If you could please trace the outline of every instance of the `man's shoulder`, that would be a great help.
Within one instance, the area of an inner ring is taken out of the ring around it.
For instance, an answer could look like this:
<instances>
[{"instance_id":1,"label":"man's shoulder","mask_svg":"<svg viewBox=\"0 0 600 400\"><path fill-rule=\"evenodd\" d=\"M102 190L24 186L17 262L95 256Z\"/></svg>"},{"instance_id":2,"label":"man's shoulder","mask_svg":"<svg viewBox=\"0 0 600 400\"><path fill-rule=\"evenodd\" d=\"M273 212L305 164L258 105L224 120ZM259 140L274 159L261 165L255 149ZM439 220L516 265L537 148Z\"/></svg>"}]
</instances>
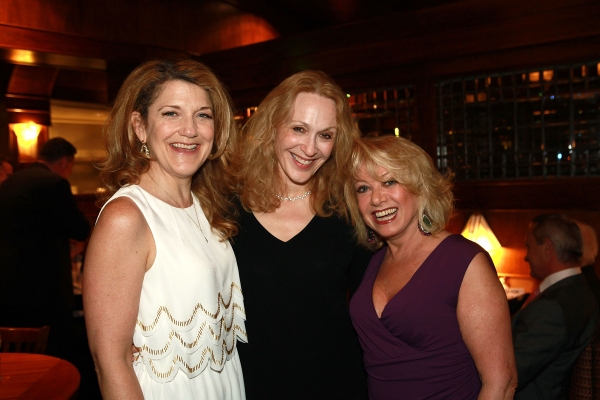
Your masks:
<instances>
[{"instance_id":1,"label":"man's shoulder","mask_svg":"<svg viewBox=\"0 0 600 400\"><path fill-rule=\"evenodd\" d=\"M591 314L598 314L598 310L595 298L584 277L581 273L566 278L554 284L545 290L545 294L540 300L556 303L564 312L568 319L577 318L588 319Z\"/></svg>"},{"instance_id":2,"label":"man's shoulder","mask_svg":"<svg viewBox=\"0 0 600 400\"><path fill-rule=\"evenodd\" d=\"M588 294L592 294L590 290L585 281L585 277L581 274L575 274L562 279L559 281L554 283L547 288L544 292L550 297L561 297L568 293L574 292L579 293L583 296Z\"/></svg>"},{"instance_id":3,"label":"man's shoulder","mask_svg":"<svg viewBox=\"0 0 600 400\"><path fill-rule=\"evenodd\" d=\"M524 319L534 315L538 319L540 314L548 317L556 317L560 314L576 314L585 313L597 308L593 294L586 283L584 278L580 273L563 279L553 284L541 293L537 299L527 306L519 316Z\"/></svg>"},{"instance_id":4,"label":"man's shoulder","mask_svg":"<svg viewBox=\"0 0 600 400\"><path fill-rule=\"evenodd\" d=\"M17 185L30 182L41 181L50 182L54 182L67 181L63 177L53 172L42 164L36 163L32 165L24 168L14 173L5 183L13 184Z\"/></svg>"}]
</instances>

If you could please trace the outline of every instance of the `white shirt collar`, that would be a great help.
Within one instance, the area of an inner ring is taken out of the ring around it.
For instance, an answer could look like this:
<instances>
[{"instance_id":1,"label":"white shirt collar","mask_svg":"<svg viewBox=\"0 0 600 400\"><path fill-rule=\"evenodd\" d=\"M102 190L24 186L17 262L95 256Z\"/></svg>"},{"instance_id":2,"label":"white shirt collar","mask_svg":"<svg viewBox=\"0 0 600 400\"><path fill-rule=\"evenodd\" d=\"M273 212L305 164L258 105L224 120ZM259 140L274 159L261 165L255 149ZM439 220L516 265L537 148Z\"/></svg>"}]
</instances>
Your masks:
<instances>
[{"instance_id":1,"label":"white shirt collar","mask_svg":"<svg viewBox=\"0 0 600 400\"><path fill-rule=\"evenodd\" d=\"M540 294L549 287L554 284L564 279L574 275L581 274L582 272L580 267L573 267L575 268L570 268L556 272L546 277L540 284L539 288Z\"/></svg>"}]
</instances>

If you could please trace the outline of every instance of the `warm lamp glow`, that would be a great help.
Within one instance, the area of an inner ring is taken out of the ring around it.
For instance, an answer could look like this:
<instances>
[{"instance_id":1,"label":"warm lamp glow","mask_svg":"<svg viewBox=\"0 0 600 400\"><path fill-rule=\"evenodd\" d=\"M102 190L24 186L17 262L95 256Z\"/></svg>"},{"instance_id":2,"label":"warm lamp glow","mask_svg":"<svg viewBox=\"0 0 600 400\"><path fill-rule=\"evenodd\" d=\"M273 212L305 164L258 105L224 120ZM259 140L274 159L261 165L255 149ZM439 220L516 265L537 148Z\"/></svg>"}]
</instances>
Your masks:
<instances>
[{"instance_id":1,"label":"warm lamp glow","mask_svg":"<svg viewBox=\"0 0 600 400\"><path fill-rule=\"evenodd\" d=\"M19 157L21 161L30 161L37 158L37 139L42 127L41 125L36 124L33 122L28 122L26 123L22 123L12 124L12 128L17 137L19 153Z\"/></svg>"},{"instance_id":2,"label":"warm lamp glow","mask_svg":"<svg viewBox=\"0 0 600 400\"><path fill-rule=\"evenodd\" d=\"M487 251L490 252L501 248L501 245L482 215L480 214L472 214L469 219L464 229L461 234L466 238L477 243Z\"/></svg>"}]
</instances>

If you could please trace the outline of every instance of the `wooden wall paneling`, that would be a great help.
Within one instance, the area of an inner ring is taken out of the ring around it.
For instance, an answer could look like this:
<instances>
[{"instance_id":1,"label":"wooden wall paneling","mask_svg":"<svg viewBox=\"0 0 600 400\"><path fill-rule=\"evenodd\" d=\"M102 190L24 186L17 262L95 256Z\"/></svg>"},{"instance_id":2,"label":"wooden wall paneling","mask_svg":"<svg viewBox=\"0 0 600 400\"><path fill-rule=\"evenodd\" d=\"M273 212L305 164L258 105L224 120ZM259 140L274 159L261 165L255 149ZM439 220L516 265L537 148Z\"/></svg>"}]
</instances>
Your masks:
<instances>
[{"instance_id":1,"label":"wooden wall paneling","mask_svg":"<svg viewBox=\"0 0 600 400\"><path fill-rule=\"evenodd\" d=\"M6 63L0 62L0 135L0 155L4 155L13 158L14 155L9 145L10 141L10 134L8 126L9 122L8 123L7 101L5 95L14 66Z\"/></svg>"},{"instance_id":2,"label":"wooden wall paneling","mask_svg":"<svg viewBox=\"0 0 600 400\"><path fill-rule=\"evenodd\" d=\"M600 212L600 177L572 177L555 179L554 178L507 181L487 181L457 182L454 186L454 193L458 209L513 210L552 209L579 210Z\"/></svg>"},{"instance_id":3,"label":"wooden wall paneling","mask_svg":"<svg viewBox=\"0 0 600 400\"><path fill-rule=\"evenodd\" d=\"M107 89L108 104L112 105L117 95L119 90L127 76L138 66L137 62L116 61L110 60L107 63L107 83L106 81Z\"/></svg>"},{"instance_id":4,"label":"wooden wall paneling","mask_svg":"<svg viewBox=\"0 0 600 400\"><path fill-rule=\"evenodd\" d=\"M0 48L13 49L24 49L34 51L92 58L96 57L111 60L127 60L138 63L143 60L158 58L175 58L187 56L186 52L154 46L127 44L74 36L61 33L39 31L20 27L0 25Z\"/></svg>"},{"instance_id":5,"label":"wooden wall paneling","mask_svg":"<svg viewBox=\"0 0 600 400\"><path fill-rule=\"evenodd\" d=\"M563 2L534 0L525 4L515 0L501 1L496 0L487 2L461 1L442 6L415 12L407 12L348 26L333 28L220 52L204 55L199 58L216 70L234 92L273 86L286 76L302 68L319 68L333 76L347 76L342 86L348 90L353 89L350 76L356 77L355 84L364 86L379 80L378 75L380 70L386 71L418 65L443 69L444 63L458 58L479 55L490 55L498 51L508 54L509 50L528 48L600 35L600 26L595 19L600 13L600 4L592 1ZM590 57L598 56L595 48L587 49L586 54ZM411 83L396 80L386 84L398 84ZM525 65L529 62L526 57L519 61ZM241 59L245 68L238 68Z\"/></svg>"},{"instance_id":6,"label":"wooden wall paneling","mask_svg":"<svg viewBox=\"0 0 600 400\"><path fill-rule=\"evenodd\" d=\"M15 65L6 93L21 95L50 97L58 72L58 68L26 65Z\"/></svg>"},{"instance_id":7,"label":"wooden wall paneling","mask_svg":"<svg viewBox=\"0 0 600 400\"><path fill-rule=\"evenodd\" d=\"M81 102L86 103L108 104L107 85L107 76L106 71L85 71L70 69L60 69L53 88L51 96L51 99Z\"/></svg>"},{"instance_id":8,"label":"wooden wall paneling","mask_svg":"<svg viewBox=\"0 0 600 400\"><path fill-rule=\"evenodd\" d=\"M431 117L436 115L436 88L434 83L430 81L422 81L415 84L414 88L415 106L415 110L417 114L418 128L418 134L413 135L412 140L427 152L433 160L437 160L437 123L436 119Z\"/></svg>"},{"instance_id":9,"label":"wooden wall paneling","mask_svg":"<svg viewBox=\"0 0 600 400\"><path fill-rule=\"evenodd\" d=\"M488 73L493 73L561 64L578 63L600 59L600 35L584 37L520 48L489 51L485 51L478 54L470 54L449 58L442 62L426 64L421 71L433 77L449 79L447 78Z\"/></svg>"},{"instance_id":10,"label":"wooden wall paneling","mask_svg":"<svg viewBox=\"0 0 600 400\"><path fill-rule=\"evenodd\" d=\"M12 158L14 157L11 150L9 145L10 141L9 130L8 114L6 104L6 96L0 96L0 155L6 156Z\"/></svg>"}]
</instances>

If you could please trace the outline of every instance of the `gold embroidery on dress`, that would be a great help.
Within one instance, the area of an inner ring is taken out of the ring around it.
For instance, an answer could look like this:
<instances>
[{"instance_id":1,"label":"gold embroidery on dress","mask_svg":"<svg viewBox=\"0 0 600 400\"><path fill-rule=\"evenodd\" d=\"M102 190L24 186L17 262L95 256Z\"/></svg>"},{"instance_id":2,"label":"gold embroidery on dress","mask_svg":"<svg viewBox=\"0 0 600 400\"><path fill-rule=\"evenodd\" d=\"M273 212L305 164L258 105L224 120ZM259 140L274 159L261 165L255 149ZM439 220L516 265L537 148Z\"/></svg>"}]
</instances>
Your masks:
<instances>
[{"instance_id":1,"label":"gold embroidery on dress","mask_svg":"<svg viewBox=\"0 0 600 400\"><path fill-rule=\"evenodd\" d=\"M168 349L174 336L184 348L191 349L195 347L199 342L205 327L207 326L206 320L202 324L193 342L186 343L178 332L171 330L168 340L163 348L159 349L152 349L145 344L139 348L146 353L155 356L164 354ZM216 340L221 340L223 328L225 325L225 332L228 333L232 332L234 336L239 332L243 337L247 337L247 332L237 324L232 324L228 329L223 318L219 322L219 334L217 335L210 325L209 330L212 337Z\"/></svg>"},{"instance_id":2,"label":"gold embroidery on dress","mask_svg":"<svg viewBox=\"0 0 600 400\"><path fill-rule=\"evenodd\" d=\"M217 360L212 349L208 347L203 350L200 362L193 366L191 366L184 361L179 355L175 356L171 363L170 369L165 372L159 372L155 366L153 360L147 360L153 373L160 379L164 379L170 376L175 368L178 362L184 366L188 373L192 374L203 366L207 353L210 353L210 357L213 364L220 366L226 361L225 351L227 355L231 355L235 349L235 341L231 349L228 349L225 341L222 341L220 360Z\"/></svg>"},{"instance_id":3,"label":"gold embroidery on dress","mask_svg":"<svg viewBox=\"0 0 600 400\"><path fill-rule=\"evenodd\" d=\"M190 374L202 366L205 361L207 353L210 352L210 358L213 363L219 366L223 365L224 361L224 353L231 355L235 349L237 340L236 341L235 336L246 338L248 333L238 324L235 324L236 316L236 311L242 313L245 317L245 310L239 303L232 303L233 293L234 288L241 292L239 286L232 282L229 301L225 302L221 294L218 292L218 304L217 311L213 314L206 310L201 304L197 304L194 308L192 315L187 321L179 321L174 318L166 307L161 306L152 325L145 325L138 319L137 324L142 330L146 331L155 328L164 312L172 323L177 326L182 327L190 324L194 318L198 310L202 310L206 315L214 319L221 314L221 303L226 310L231 307L231 314L227 316L227 320L232 323L228 326L224 315L218 321L217 332L213 329L213 325L205 321L201 324L197 334L192 342L186 342L178 331L173 330L169 333L168 340L162 348L158 349L154 349L145 344L140 347L140 355L146 354L154 357L163 355L167 352L174 338L178 341L183 348L192 349L198 345L204 333L205 328L208 327L209 333L215 341L221 341L222 345L221 355L221 359L218 361L212 349L213 345L209 343L202 351L201 361L196 365L192 367L187 364L180 355L175 355L172 361L171 368L165 372L158 372L155 367L152 358L148 359L148 362L156 376L162 379L168 377L172 374L177 362L182 363ZM227 349L227 341L223 339L223 334L234 336L232 347Z\"/></svg>"},{"instance_id":4,"label":"gold embroidery on dress","mask_svg":"<svg viewBox=\"0 0 600 400\"><path fill-rule=\"evenodd\" d=\"M152 324L148 325L144 325L139 319L136 322L137 326L144 331L148 331L154 329L158 323L163 313L165 313L171 322L173 324L179 327L184 327L189 325L193 320L198 310L201 310L212 319L216 319L221 311L221 303L225 309L229 309L233 296L233 288L235 288L241 292L241 288L236 284L233 281L230 286L230 295L229 299L226 303L220 292L218 294L218 304L216 312L212 313L204 308L200 303L196 304L189 319L185 321L176 320L165 306L161 306L158 310L157 314ZM236 303L233 308L238 309L245 314L245 310Z\"/></svg>"}]
</instances>

